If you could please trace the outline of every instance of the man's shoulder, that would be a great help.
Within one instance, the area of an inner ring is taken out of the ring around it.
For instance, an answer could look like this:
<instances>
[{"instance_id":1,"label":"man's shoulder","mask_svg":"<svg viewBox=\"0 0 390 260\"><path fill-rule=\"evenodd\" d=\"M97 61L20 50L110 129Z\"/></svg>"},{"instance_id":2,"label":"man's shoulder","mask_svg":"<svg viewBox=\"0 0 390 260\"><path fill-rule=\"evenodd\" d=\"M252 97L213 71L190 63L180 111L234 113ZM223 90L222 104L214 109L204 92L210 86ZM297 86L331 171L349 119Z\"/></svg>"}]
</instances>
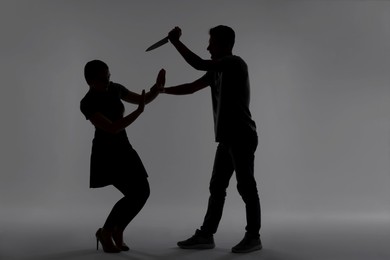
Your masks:
<instances>
[{"instance_id":1,"label":"man's shoulder","mask_svg":"<svg viewBox=\"0 0 390 260\"><path fill-rule=\"evenodd\" d=\"M234 56L234 58L236 61L236 62L241 64L247 66L247 64L245 60L240 56Z\"/></svg>"},{"instance_id":2,"label":"man's shoulder","mask_svg":"<svg viewBox=\"0 0 390 260\"><path fill-rule=\"evenodd\" d=\"M224 70L243 71L247 71L248 69L248 67L246 63L240 56L235 55L231 55L223 58L224 68Z\"/></svg>"},{"instance_id":3,"label":"man's shoulder","mask_svg":"<svg viewBox=\"0 0 390 260\"><path fill-rule=\"evenodd\" d=\"M246 63L242 57L235 55L230 55L228 56L227 56L221 59L221 61L227 64L232 65L239 65L243 66L242 65L246 66Z\"/></svg>"},{"instance_id":4,"label":"man's shoulder","mask_svg":"<svg viewBox=\"0 0 390 260\"><path fill-rule=\"evenodd\" d=\"M235 55L230 55L226 56L223 58L222 59L230 61L243 62L245 62L243 58L241 56Z\"/></svg>"}]
</instances>

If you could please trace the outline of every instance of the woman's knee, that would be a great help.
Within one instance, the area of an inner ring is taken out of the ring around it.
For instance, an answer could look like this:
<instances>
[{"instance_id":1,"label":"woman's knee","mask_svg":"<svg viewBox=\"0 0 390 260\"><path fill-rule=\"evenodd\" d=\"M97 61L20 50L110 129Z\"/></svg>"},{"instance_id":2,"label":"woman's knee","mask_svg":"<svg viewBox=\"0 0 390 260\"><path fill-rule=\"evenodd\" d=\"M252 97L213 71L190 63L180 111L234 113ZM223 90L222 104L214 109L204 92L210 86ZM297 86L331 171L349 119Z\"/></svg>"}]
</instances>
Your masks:
<instances>
[{"instance_id":1,"label":"woman's knee","mask_svg":"<svg viewBox=\"0 0 390 260\"><path fill-rule=\"evenodd\" d=\"M122 183L113 185L126 197L130 198L135 197L145 199L145 200L149 198L150 194L150 187L148 182L147 179L144 180L142 179L138 181L134 180L128 183Z\"/></svg>"}]
</instances>

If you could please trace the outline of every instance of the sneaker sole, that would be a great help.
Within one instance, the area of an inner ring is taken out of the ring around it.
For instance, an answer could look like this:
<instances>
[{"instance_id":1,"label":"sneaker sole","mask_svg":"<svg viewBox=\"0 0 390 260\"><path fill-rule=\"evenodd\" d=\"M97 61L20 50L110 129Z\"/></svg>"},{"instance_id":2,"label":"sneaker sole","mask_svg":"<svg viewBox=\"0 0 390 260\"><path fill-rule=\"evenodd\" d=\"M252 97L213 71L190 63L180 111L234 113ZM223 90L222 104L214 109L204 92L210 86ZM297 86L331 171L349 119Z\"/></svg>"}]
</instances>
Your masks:
<instances>
[{"instance_id":1,"label":"sneaker sole","mask_svg":"<svg viewBox=\"0 0 390 260\"><path fill-rule=\"evenodd\" d=\"M198 244L196 245L189 246L181 245L177 245L182 249L211 249L215 248L215 246L213 243L212 245L208 244Z\"/></svg>"},{"instance_id":2,"label":"sneaker sole","mask_svg":"<svg viewBox=\"0 0 390 260\"><path fill-rule=\"evenodd\" d=\"M239 250L232 248L232 253L249 253L255 251L260 250L262 249L262 245L258 245L258 246L253 247L249 249L243 250Z\"/></svg>"}]
</instances>

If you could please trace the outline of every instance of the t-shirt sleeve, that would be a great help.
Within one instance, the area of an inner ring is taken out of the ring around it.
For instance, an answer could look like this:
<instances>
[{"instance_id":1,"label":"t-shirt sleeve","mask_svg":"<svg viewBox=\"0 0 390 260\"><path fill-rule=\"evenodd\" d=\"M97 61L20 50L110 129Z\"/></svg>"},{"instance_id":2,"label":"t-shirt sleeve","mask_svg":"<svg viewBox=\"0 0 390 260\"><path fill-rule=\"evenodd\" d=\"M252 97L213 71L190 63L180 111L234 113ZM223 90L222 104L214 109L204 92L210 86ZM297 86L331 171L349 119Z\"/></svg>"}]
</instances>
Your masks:
<instances>
[{"instance_id":1,"label":"t-shirt sleeve","mask_svg":"<svg viewBox=\"0 0 390 260\"><path fill-rule=\"evenodd\" d=\"M88 121L92 115L97 112L96 107L92 101L92 100L86 97L85 98L81 100L80 105L80 109L83 114L86 118Z\"/></svg>"}]
</instances>

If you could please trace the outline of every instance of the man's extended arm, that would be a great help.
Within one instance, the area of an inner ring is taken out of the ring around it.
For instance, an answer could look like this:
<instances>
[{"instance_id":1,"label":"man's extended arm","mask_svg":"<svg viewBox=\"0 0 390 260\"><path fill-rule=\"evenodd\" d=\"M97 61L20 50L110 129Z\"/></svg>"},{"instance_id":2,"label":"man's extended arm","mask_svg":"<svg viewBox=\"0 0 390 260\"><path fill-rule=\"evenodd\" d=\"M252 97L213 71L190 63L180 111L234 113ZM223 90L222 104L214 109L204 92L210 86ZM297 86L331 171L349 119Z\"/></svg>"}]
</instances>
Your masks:
<instances>
[{"instance_id":1,"label":"man's extended arm","mask_svg":"<svg viewBox=\"0 0 390 260\"><path fill-rule=\"evenodd\" d=\"M167 87L162 90L162 93L170 94L175 95L184 95L191 94L204 88L208 86L209 84L207 78L207 73L206 75L191 83L188 83L170 87Z\"/></svg>"}]
</instances>

